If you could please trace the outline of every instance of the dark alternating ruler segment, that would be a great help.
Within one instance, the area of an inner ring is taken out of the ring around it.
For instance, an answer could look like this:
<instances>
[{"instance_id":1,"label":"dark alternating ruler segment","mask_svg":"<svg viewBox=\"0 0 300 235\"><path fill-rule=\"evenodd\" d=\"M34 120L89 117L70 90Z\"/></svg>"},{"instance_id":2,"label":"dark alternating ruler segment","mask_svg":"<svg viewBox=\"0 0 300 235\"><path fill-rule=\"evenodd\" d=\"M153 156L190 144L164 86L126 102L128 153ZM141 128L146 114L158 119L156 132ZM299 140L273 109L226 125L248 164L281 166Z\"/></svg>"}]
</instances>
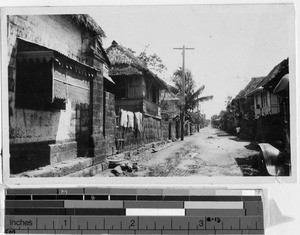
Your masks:
<instances>
[{"instance_id":1,"label":"dark alternating ruler segment","mask_svg":"<svg viewBox=\"0 0 300 235\"><path fill-rule=\"evenodd\" d=\"M7 189L5 205L5 233L22 233L31 234L35 233L58 234L186 234L264 234L263 205L260 190L239 190L183 189L138 189L106 188L63 188L59 189Z\"/></svg>"}]
</instances>

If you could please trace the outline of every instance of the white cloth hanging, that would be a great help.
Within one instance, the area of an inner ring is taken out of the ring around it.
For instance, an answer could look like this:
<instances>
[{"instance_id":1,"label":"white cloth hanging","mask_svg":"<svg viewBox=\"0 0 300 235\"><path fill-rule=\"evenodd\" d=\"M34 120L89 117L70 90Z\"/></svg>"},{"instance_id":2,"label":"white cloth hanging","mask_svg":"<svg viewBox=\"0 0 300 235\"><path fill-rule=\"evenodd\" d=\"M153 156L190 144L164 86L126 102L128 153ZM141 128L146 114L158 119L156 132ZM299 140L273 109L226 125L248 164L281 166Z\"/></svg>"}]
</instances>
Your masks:
<instances>
[{"instance_id":1,"label":"white cloth hanging","mask_svg":"<svg viewBox=\"0 0 300 235\"><path fill-rule=\"evenodd\" d=\"M129 111L127 111L128 120L128 124L127 127L130 128L134 128L134 113L133 113Z\"/></svg>"},{"instance_id":2,"label":"white cloth hanging","mask_svg":"<svg viewBox=\"0 0 300 235\"><path fill-rule=\"evenodd\" d=\"M127 111L123 110L122 108L121 111L121 115L120 122L120 126L122 126L126 128L128 127L128 118Z\"/></svg>"},{"instance_id":3,"label":"white cloth hanging","mask_svg":"<svg viewBox=\"0 0 300 235\"><path fill-rule=\"evenodd\" d=\"M135 112L136 122L137 128L139 132L142 132L143 128L143 114L139 112Z\"/></svg>"}]
</instances>

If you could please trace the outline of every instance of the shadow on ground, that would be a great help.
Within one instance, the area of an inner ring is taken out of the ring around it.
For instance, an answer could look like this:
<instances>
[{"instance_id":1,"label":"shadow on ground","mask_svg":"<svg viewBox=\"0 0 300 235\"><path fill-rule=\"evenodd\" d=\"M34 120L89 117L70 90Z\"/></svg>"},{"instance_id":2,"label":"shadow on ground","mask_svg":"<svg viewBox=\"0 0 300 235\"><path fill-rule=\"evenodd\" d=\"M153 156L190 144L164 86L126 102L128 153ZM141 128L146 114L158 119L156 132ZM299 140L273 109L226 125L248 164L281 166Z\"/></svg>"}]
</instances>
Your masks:
<instances>
[{"instance_id":1,"label":"shadow on ground","mask_svg":"<svg viewBox=\"0 0 300 235\"><path fill-rule=\"evenodd\" d=\"M231 140L238 142L249 142L249 140L247 139L235 137L230 138L228 139Z\"/></svg>"},{"instance_id":2,"label":"shadow on ground","mask_svg":"<svg viewBox=\"0 0 300 235\"><path fill-rule=\"evenodd\" d=\"M257 143L253 142L252 142L249 144L244 146L246 149L260 151L260 149Z\"/></svg>"},{"instance_id":3,"label":"shadow on ground","mask_svg":"<svg viewBox=\"0 0 300 235\"><path fill-rule=\"evenodd\" d=\"M262 161L262 157L259 152L258 154L255 154L245 158L235 158L236 162L240 168L244 176L269 176L269 175Z\"/></svg>"},{"instance_id":4,"label":"shadow on ground","mask_svg":"<svg viewBox=\"0 0 300 235\"><path fill-rule=\"evenodd\" d=\"M226 132L222 131L218 131L215 133L218 137L227 136L232 136L232 135Z\"/></svg>"}]
</instances>

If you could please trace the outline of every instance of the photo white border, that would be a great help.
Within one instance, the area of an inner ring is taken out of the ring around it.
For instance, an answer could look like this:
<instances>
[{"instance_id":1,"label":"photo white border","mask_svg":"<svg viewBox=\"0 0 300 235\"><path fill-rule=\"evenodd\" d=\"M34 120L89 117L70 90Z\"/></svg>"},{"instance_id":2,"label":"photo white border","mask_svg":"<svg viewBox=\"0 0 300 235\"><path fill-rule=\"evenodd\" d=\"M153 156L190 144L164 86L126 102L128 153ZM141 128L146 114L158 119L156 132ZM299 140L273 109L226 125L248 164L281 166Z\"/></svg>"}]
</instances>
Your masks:
<instances>
[{"instance_id":1,"label":"photo white border","mask_svg":"<svg viewBox=\"0 0 300 235\"><path fill-rule=\"evenodd\" d=\"M66 186L71 187L93 187L91 186L105 187L194 187L214 185L226 186L231 185L246 184L250 187L250 184L258 185L262 184L287 183L293 183L297 181L297 157L298 153L297 142L297 133L299 133L296 117L299 117L299 109L296 102L299 97L296 91L299 91L299 82L295 80L290 79L290 86L291 138L292 172L292 176L286 177L233 177L229 176L217 177L139 177L75 177L41 178L11 178L9 175L9 137L9 124L8 109L8 90L7 67L7 39L6 35L7 29L6 15L19 14L77 14L84 13L85 9L95 5L99 6L103 5L163 5L169 4L174 5L189 5L212 4L267 4L290 3L294 4L295 14L295 30L291 28L291 33L295 34L292 41L294 41L289 43L291 52L290 55L295 55L290 57L290 77L295 78L299 70L299 66L295 67L299 50L296 44L299 34L298 28L299 6L295 1L221 1L202 1L198 2L192 1L157 1L146 1L142 3L138 1L126 1L126 4L121 1L102 1L100 5L95 1L76 1L72 2L72 6L60 7L35 7L27 6L25 7L1 8L1 42L2 48L1 53L2 77L1 81L2 93L2 118L3 154L3 182L10 187L12 186L33 187L37 186L50 187ZM63 1L54 1L50 3L41 5L54 6L53 3L57 6L66 4ZM41 0L31 4L37 6L41 4ZM18 5L25 5L23 3Z\"/></svg>"}]
</instances>

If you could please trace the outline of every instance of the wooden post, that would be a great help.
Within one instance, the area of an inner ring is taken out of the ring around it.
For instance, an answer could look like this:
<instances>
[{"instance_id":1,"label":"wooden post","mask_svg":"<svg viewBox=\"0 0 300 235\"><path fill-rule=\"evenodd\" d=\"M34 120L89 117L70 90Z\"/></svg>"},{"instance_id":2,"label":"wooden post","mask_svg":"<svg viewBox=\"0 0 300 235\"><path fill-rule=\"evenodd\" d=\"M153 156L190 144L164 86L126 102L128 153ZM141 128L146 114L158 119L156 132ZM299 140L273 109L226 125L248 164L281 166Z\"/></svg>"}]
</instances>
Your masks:
<instances>
[{"instance_id":1,"label":"wooden post","mask_svg":"<svg viewBox=\"0 0 300 235\"><path fill-rule=\"evenodd\" d=\"M183 142L184 138L184 131L185 113L185 86L186 88L185 81L185 50L194 50L194 48L186 48L183 44L183 47L181 48L172 48L174 49L178 49L182 50L183 59L182 70L182 101L180 117L181 123L181 139Z\"/></svg>"}]
</instances>

